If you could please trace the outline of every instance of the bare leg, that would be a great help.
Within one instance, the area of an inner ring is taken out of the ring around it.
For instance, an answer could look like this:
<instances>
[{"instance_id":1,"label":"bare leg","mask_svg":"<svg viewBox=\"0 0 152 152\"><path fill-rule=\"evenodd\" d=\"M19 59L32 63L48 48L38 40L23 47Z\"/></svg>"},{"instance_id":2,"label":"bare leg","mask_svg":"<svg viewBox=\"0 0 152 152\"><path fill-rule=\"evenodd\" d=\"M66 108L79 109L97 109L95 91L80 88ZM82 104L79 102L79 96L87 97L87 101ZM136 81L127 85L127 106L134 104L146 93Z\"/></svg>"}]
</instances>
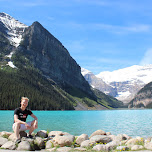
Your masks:
<instances>
[{"instance_id":1,"label":"bare leg","mask_svg":"<svg viewBox=\"0 0 152 152\"><path fill-rule=\"evenodd\" d=\"M15 132L16 139L19 139L20 138L19 131L20 127L20 123L16 122L15 125L14 134Z\"/></svg>"},{"instance_id":2,"label":"bare leg","mask_svg":"<svg viewBox=\"0 0 152 152\"><path fill-rule=\"evenodd\" d=\"M38 127L37 121L35 119L33 122L32 120L31 126L29 130L29 135L31 135L34 130Z\"/></svg>"}]
</instances>

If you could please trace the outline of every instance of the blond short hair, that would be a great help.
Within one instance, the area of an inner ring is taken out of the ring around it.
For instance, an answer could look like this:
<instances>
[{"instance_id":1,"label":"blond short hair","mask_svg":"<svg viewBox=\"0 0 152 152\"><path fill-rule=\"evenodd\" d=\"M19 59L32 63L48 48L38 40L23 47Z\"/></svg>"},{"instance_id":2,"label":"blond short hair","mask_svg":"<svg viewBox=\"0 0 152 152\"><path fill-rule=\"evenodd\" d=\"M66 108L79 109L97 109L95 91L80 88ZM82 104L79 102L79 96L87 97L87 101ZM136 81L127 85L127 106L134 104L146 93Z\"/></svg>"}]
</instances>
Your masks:
<instances>
[{"instance_id":1,"label":"blond short hair","mask_svg":"<svg viewBox=\"0 0 152 152\"><path fill-rule=\"evenodd\" d=\"M21 101L24 100L28 100L28 101L30 100L26 97L23 97L22 96Z\"/></svg>"}]
</instances>

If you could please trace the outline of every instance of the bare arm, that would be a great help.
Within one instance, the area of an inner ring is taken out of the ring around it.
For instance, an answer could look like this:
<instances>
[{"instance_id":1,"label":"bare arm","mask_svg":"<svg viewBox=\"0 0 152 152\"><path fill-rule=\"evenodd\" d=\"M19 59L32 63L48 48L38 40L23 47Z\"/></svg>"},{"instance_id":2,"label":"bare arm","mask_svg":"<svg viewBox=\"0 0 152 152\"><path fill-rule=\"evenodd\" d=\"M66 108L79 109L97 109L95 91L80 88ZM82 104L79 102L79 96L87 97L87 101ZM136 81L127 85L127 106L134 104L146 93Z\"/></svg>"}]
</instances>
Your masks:
<instances>
[{"instance_id":1,"label":"bare arm","mask_svg":"<svg viewBox=\"0 0 152 152\"><path fill-rule=\"evenodd\" d=\"M32 115L30 116L34 118L34 120L38 120L38 119L34 114L30 114Z\"/></svg>"},{"instance_id":2,"label":"bare arm","mask_svg":"<svg viewBox=\"0 0 152 152\"><path fill-rule=\"evenodd\" d=\"M18 115L15 114L14 117L14 121L15 123L18 122L22 124L26 124L27 123L18 119Z\"/></svg>"}]
</instances>

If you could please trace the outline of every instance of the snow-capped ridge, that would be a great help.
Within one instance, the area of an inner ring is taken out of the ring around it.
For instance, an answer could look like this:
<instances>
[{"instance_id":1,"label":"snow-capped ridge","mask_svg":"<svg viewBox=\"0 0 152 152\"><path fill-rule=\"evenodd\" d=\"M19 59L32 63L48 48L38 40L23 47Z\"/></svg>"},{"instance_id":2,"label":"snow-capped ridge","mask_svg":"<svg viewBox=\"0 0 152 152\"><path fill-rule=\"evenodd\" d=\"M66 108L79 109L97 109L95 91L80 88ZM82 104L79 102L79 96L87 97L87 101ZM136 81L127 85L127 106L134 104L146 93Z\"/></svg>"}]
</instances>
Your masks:
<instances>
[{"instance_id":1,"label":"snow-capped ridge","mask_svg":"<svg viewBox=\"0 0 152 152\"><path fill-rule=\"evenodd\" d=\"M24 32L25 28L29 27L28 26L20 22L9 15L3 12L4 13L0 13L0 21L4 24L7 29L7 31L6 31L8 35L8 39L10 40L11 44L15 46L16 47L18 46L22 38L22 33Z\"/></svg>"},{"instance_id":2,"label":"snow-capped ridge","mask_svg":"<svg viewBox=\"0 0 152 152\"><path fill-rule=\"evenodd\" d=\"M133 66L117 70L116 70L112 72L107 71L99 73L100 74L96 75L97 77L103 79L106 83L110 84L112 82L120 82L129 81L133 82L138 79L140 81L141 81L146 84L150 82L151 80L152 82L152 65L147 65L143 66L137 65L133 65Z\"/></svg>"},{"instance_id":3,"label":"snow-capped ridge","mask_svg":"<svg viewBox=\"0 0 152 152\"><path fill-rule=\"evenodd\" d=\"M83 76L87 74L92 73L92 72L84 68L81 68L81 72Z\"/></svg>"},{"instance_id":4,"label":"snow-capped ridge","mask_svg":"<svg viewBox=\"0 0 152 152\"><path fill-rule=\"evenodd\" d=\"M82 73L91 86L93 82L96 81L93 86L103 92L107 94L112 94L112 96L117 98L119 100L124 101L122 102L127 103L131 100L132 100L135 95L142 87L150 82L152 82L152 64L148 64L150 65L145 65L143 66L139 65L135 65L121 69L110 72L111 71L105 71L98 74L93 77L91 77L91 72L85 69ZM107 86L105 85L101 85L100 83L101 79L105 83L110 87L114 89L109 89L107 92ZM87 78L83 73L85 73L88 75L90 75L89 80L87 75Z\"/></svg>"}]
</instances>

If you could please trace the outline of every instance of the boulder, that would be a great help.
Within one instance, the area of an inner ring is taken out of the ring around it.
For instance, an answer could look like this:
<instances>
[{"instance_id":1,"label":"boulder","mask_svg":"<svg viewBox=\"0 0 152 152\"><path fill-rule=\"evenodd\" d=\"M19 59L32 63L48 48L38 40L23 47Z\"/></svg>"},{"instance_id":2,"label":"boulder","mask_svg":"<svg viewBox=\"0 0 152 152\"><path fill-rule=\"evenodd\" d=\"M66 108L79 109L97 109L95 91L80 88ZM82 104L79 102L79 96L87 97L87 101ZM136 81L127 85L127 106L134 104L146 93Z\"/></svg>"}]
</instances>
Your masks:
<instances>
[{"instance_id":1,"label":"boulder","mask_svg":"<svg viewBox=\"0 0 152 152\"><path fill-rule=\"evenodd\" d=\"M125 134L123 134L123 140L128 140L133 138Z\"/></svg>"},{"instance_id":2,"label":"boulder","mask_svg":"<svg viewBox=\"0 0 152 152\"><path fill-rule=\"evenodd\" d=\"M7 138L0 137L0 147L5 144L8 140Z\"/></svg>"},{"instance_id":3,"label":"boulder","mask_svg":"<svg viewBox=\"0 0 152 152\"><path fill-rule=\"evenodd\" d=\"M134 151L140 150L145 148L141 145L135 145L131 147L131 150L136 150Z\"/></svg>"},{"instance_id":4,"label":"boulder","mask_svg":"<svg viewBox=\"0 0 152 152\"><path fill-rule=\"evenodd\" d=\"M17 140L16 139L15 133L12 133L8 138L9 140L13 141ZM25 137L27 137L27 133L25 131L21 131L20 133L19 131L20 137L20 138Z\"/></svg>"},{"instance_id":5,"label":"boulder","mask_svg":"<svg viewBox=\"0 0 152 152\"><path fill-rule=\"evenodd\" d=\"M122 140L127 140L127 139L126 135L120 134L116 136L115 140L124 141Z\"/></svg>"},{"instance_id":6,"label":"boulder","mask_svg":"<svg viewBox=\"0 0 152 152\"><path fill-rule=\"evenodd\" d=\"M46 143L46 147L44 148L48 149L52 148L54 145L52 141L53 140L48 140Z\"/></svg>"},{"instance_id":7,"label":"boulder","mask_svg":"<svg viewBox=\"0 0 152 152\"><path fill-rule=\"evenodd\" d=\"M90 138L90 143L92 144L97 143L101 143L106 144L112 141L113 140L109 137L104 135L96 135Z\"/></svg>"},{"instance_id":8,"label":"boulder","mask_svg":"<svg viewBox=\"0 0 152 152\"><path fill-rule=\"evenodd\" d=\"M108 135L108 137L110 137L113 141L116 140L117 140L117 136L115 135Z\"/></svg>"},{"instance_id":9,"label":"boulder","mask_svg":"<svg viewBox=\"0 0 152 152\"><path fill-rule=\"evenodd\" d=\"M14 133L10 135L8 139L12 141L15 141L16 139L15 133Z\"/></svg>"},{"instance_id":10,"label":"boulder","mask_svg":"<svg viewBox=\"0 0 152 152\"><path fill-rule=\"evenodd\" d=\"M39 148L37 149L44 149L45 148L45 144L44 140L40 137L36 137L34 140L34 144L38 146Z\"/></svg>"},{"instance_id":11,"label":"boulder","mask_svg":"<svg viewBox=\"0 0 152 152\"><path fill-rule=\"evenodd\" d=\"M80 143L82 144L79 146L84 147L88 147L90 145L90 141L88 140L86 140Z\"/></svg>"},{"instance_id":12,"label":"boulder","mask_svg":"<svg viewBox=\"0 0 152 152\"><path fill-rule=\"evenodd\" d=\"M150 143L145 143L144 147L149 150L152 150L152 142L148 142Z\"/></svg>"},{"instance_id":13,"label":"boulder","mask_svg":"<svg viewBox=\"0 0 152 152\"><path fill-rule=\"evenodd\" d=\"M110 142L105 145L105 149L108 151L110 151L116 147L119 146L119 141L113 141L111 142Z\"/></svg>"},{"instance_id":14,"label":"boulder","mask_svg":"<svg viewBox=\"0 0 152 152\"><path fill-rule=\"evenodd\" d=\"M34 139L29 138L25 137L23 137L22 136L21 141L28 141L30 144L34 144Z\"/></svg>"},{"instance_id":15,"label":"boulder","mask_svg":"<svg viewBox=\"0 0 152 152\"><path fill-rule=\"evenodd\" d=\"M56 147L58 145L62 147L67 146L71 146L75 138L73 135L66 135L60 136L58 135L54 137L53 140Z\"/></svg>"},{"instance_id":16,"label":"boulder","mask_svg":"<svg viewBox=\"0 0 152 152\"><path fill-rule=\"evenodd\" d=\"M46 150L49 152L57 152L56 147L52 148Z\"/></svg>"},{"instance_id":17,"label":"boulder","mask_svg":"<svg viewBox=\"0 0 152 152\"><path fill-rule=\"evenodd\" d=\"M138 139L134 138L133 139L129 139L126 143L126 145L130 147L134 145L136 145L136 144L138 141Z\"/></svg>"},{"instance_id":18,"label":"boulder","mask_svg":"<svg viewBox=\"0 0 152 152\"><path fill-rule=\"evenodd\" d=\"M75 150L73 151L86 151L86 148L78 147L73 149Z\"/></svg>"},{"instance_id":19,"label":"boulder","mask_svg":"<svg viewBox=\"0 0 152 152\"><path fill-rule=\"evenodd\" d=\"M24 131L20 131L19 134L20 134L20 138L25 137L27 137L27 133Z\"/></svg>"},{"instance_id":20,"label":"boulder","mask_svg":"<svg viewBox=\"0 0 152 152\"><path fill-rule=\"evenodd\" d=\"M43 130L41 130L37 132L36 136L38 136L42 138L46 138L48 136L47 131Z\"/></svg>"},{"instance_id":21,"label":"boulder","mask_svg":"<svg viewBox=\"0 0 152 152\"><path fill-rule=\"evenodd\" d=\"M14 142L10 141L6 142L3 146L2 144L1 148L12 150L15 150L16 148L16 146Z\"/></svg>"},{"instance_id":22,"label":"boulder","mask_svg":"<svg viewBox=\"0 0 152 152\"><path fill-rule=\"evenodd\" d=\"M61 131L53 131L49 132L48 136L50 137L54 137L58 135L61 136L65 135L65 133Z\"/></svg>"},{"instance_id":23,"label":"boulder","mask_svg":"<svg viewBox=\"0 0 152 152\"><path fill-rule=\"evenodd\" d=\"M101 151L105 151L106 148L105 145L101 144L97 144L99 145L94 146L92 150Z\"/></svg>"},{"instance_id":24,"label":"boulder","mask_svg":"<svg viewBox=\"0 0 152 152\"><path fill-rule=\"evenodd\" d=\"M116 149L116 150L123 151L129 150L129 147L125 146L118 146Z\"/></svg>"},{"instance_id":25,"label":"boulder","mask_svg":"<svg viewBox=\"0 0 152 152\"><path fill-rule=\"evenodd\" d=\"M81 145L82 142L89 139L87 134L83 134L77 137L79 138L76 139L76 143L80 145Z\"/></svg>"},{"instance_id":26,"label":"boulder","mask_svg":"<svg viewBox=\"0 0 152 152\"><path fill-rule=\"evenodd\" d=\"M111 132L106 132L106 135L111 135Z\"/></svg>"},{"instance_id":27,"label":"boulder","mask_svg":"<svg viewBox=\"0 0 152 152\"><path fill-rule=\"evenodd\" d=\"M73 149L70 147L61 147L57 149L56 152L69 152Z\"/></svg>"},{"instance_id":28,"label":"boulder","mask_svg":"<svg viewBox=\"0 0 152 152\"><path fill-rule=\"evenodd\" d=\"M18 146L17 150L23 150L28 151L32 150L30 143L27 141L23 141L19 143Z\"/></svg>"},{"instance_id":29,"label":"boulder","mask_svg":"<svg viewBox=\"0 0 152 152\"><path fill-rule=\"evenodd\" d=\"M102 130L98 130L94 132L93 132L90 137L90 138L96 135L107 135L105 134L107 133Z\"/></svg>"},{"instance_id":30,"label":"boulder","mask_svg":"<svg viewBox=\"0 0 152 152\"><path fill-rule=\"evenodd\" d=\"M14 132L10 132L2 131L0 134L0 136L4 137L8 137L7 138Z\"/></svg>"}]
</instances>

